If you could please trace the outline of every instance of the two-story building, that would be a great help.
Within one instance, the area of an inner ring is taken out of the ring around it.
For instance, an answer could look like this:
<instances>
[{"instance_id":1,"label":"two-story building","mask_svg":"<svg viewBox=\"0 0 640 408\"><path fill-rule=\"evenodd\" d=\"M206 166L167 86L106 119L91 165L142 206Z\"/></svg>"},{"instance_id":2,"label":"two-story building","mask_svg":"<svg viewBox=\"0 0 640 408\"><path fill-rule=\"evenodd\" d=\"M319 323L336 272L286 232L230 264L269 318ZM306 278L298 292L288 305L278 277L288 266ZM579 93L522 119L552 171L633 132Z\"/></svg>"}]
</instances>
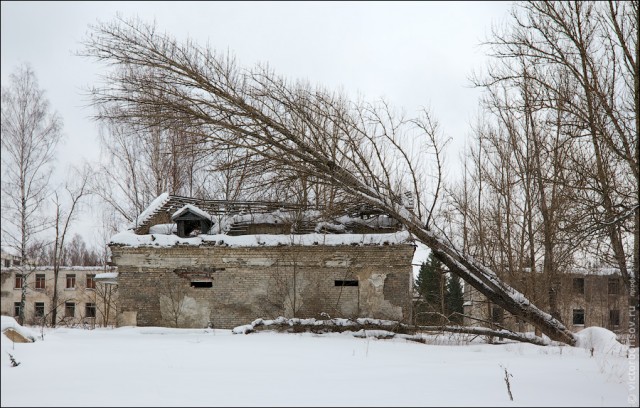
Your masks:
<instances>
[{"instance_id":1,"label":"two-story building","mask_svg":"<svg viewBox=\"0 0 640 408\"><path fill-rule=\"evenodd\" d=\"M50 266L30 266L23 264L15 259L3 256L0 272L1 283L0 314L18 317L20 313L23 283L26 284L26 295L24 307L25 324L39 325L44 322L51 324L51 311L57 306L57 320L56 324L73 326L82 325L110 325L115 324L117 291L114 286L96 281L96 275L111 272L112 268L100 266L60 266L57 282L57 305L53 305L54 281L54 268Z\"/></svg>"}]
</instances>

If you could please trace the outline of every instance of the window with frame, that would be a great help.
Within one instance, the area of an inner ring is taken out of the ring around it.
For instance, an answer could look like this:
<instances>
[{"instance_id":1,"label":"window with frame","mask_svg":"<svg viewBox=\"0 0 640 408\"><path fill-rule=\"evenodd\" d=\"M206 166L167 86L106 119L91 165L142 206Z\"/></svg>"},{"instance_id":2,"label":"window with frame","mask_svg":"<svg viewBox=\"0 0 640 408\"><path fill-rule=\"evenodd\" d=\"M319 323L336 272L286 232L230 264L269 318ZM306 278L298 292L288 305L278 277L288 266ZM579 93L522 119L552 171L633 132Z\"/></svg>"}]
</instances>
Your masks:
<instances>
[{"instance_id":1,"label":"window with frame","mask_svg":"<svg viewBox=\"0 0 640 408\"><path fill-rule=\"evenodd\" d=\"M585 314L584 309L573 309L573 317L572 322L573 320L573 325L584 325L585 323Z\"/></svg>"},{"instance_id":2,"label":"window with frame","mask_svg":"<svg viewBox=\"0 0 640 408\"><path fill-rule=\"evenodd\" d=\"M609 313L609 325L611 328L620 326L620 311L618 310L610 310Z\"/></svg>"},{"instance_id":3,"label":"window with frame","mask_svg":"<svg viewBox=\"0 0 640 408\"><path fill-rule=\"evenodd\" d=\"M86 277L86 289L95 289L96 287L95 278L95 274L87 274Z\"/></svg>"},{"instance_id":4,"label":"window with frame","mask_svg":"<svg viewBox=\"0 0 640 408\"><path fill-rule=\"evenodd\" d=\"M16 266L20 266L21 264L21 260L17 259L14 259L13 261L13 265Z\"/></svg>"},{"instance_id":5,"label":"window with frame","mask_svg":"<svg viewBox=\"0 0 640 408\"><path fill-rule=\"evenodd\" d=\"M585 282L584 278L574 278L573 281L573 293L578 294L584 294L584 290Z\"/></svg>"},{"instance_id":6,"label":"window with frame","mask_svg":"<svg viewBox=\"0 0 640 408\"><path fill-rule=\"evenodd\" d=\"M23 280L24 278L22 274L16 274L15 277L14 285L14 289L21 289L23 285Z\"/></svg>"},{"instance_id":7,"label":"window with frame","mask_svg":"<svg viewBox=\"0 0 640 408\"><path fill-rule=\"evenodd\" d=\"M617 278L609 278L608 281L608 294L613 295L618 295L620 292L620 286L619 279Z\"/></svg>"},{"instance_id":8,"label":"window with frame","mask_svg":"<svg viewBox=\"0 0 640 408\"><path fill-rule=\"evenodd\" d=\"M19 317L20 315L21 307L21 303L19 302L14 302L14 317Z\"/></svg>"},{"instance_id":9,"label":"window with frame","mask_svg":"<svg viewBox=\"0 0 640 408\"><path fill-rule=\"evenodd\" d=\"M66 277L66 289L74 289L76 285L76 275L74 274L67 274Z\"/></svg>"},{"instance_id":10,"label":"window with frame","mask_svg":"<svg viewBox=\"0 0 640 408\"><path fill-rule=\"evenodd\" d=\"M96 304L94 303L86 303L85 306L85 317L90 318L95 318L96 316Z\"/></svg>"},{"instance_id":11,"label":"window with frame","mask_svg":"<svg viewBox=\"0 0 640 408\"><path fill-rule=\"evenodd\" d=\"M45 275L43 274L36 274L35 277L35 289L38 290L44 290L45 288Z\"/></svg>"},{"instance_id":12,"label":"window with frame","mask_svg":"<svg viewBox=\"0 0 640 408\"><path fill-rule=\"evenodd\" d=\"M44 317L45 313L45 306L44 302L35 302L34 309L34 317L39 318L40 318Z\"/></svg>"},{"instance_id":13,"label":"window with frame","mask_svg":"<svg viewBox=\"0 0 640 408\"><path fill-rule=\"evenodd\" d=\"M73 302L65 302L65 317L75 317L75 303Z\"/></svg>"},{"instance_id":14,"label":"window with frame","mask_svg":"<svg viewBox=\"0 0 640 408\"><path fill-rule=\"evenodd\" d=\"M5 259L4 262L4 266L7 267L7 268L11 266L11 261L9 259Z\"/></svg>"}]
</instances>

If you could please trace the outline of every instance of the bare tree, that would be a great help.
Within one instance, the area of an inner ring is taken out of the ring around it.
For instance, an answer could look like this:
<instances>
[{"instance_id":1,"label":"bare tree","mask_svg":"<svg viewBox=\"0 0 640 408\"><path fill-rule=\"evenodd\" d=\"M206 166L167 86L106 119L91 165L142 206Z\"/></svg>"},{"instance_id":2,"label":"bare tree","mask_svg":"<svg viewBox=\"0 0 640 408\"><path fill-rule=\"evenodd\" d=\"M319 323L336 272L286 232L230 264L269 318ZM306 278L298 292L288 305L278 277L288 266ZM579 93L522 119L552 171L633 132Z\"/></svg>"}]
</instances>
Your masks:
<instances>
[{"instance_id":1,"label":"bare tree","mask_svg":"<svg viewBox=\"0 0 640 408\"><path fill-rule=\"evenodd\" d=\"M75 266L96 266L101 265L100 256L93 248L89 247L83 238L78 234L74 234L72 238L66 246L65 250L64 265Z\"/></svg>"},{"instance_id":2,"label":"bare tree","mask_svg":"<svg viewBox=\"0 0 640 408\"><path fill-rule=\"evenodd\" d=\"M60 268L64 263L64 258L65 241L71 225L77 212L82 199L88 192L89 168L85 167L83 171L78 174L64 187L68 195L68 204L66 209L58 192L54 192L55 218L55 236L53 246L53 261L54 283L52 304L57 304L58 300L58 280ZM55 328L57 315L57 308L54 308L51 314L51 325Z\"/></svg>"},{"instance_id":3,"label":"bare tree","mask_svg":"<svg viewBox=\"0 0 640 408\"><path fill-rule=\"evenodd\" d=\"M174 328L180 327L186 317L186 298L188 294L185 284L185 280L177 277L174 273L169 273L169 276L164 278L160 277L156 283L156 290L159 297L160 309L163 319L170 321Z\"/></svg>"},{"instance_id":4,"label":"bare tree","mask_svg":"<svg viewBox=\"0 0 640 408\"><path fill-rule=\"evenodd\" d=\"M582 217L581 223L572 225L581 236L577 241L608 239L607 252L597 254L604 259L610 256L613 264L619 268L630 295L630 307L638 309L637 287L639 282L640 206L638 199L638 186L640 182L638 119L640 104L638 57L638 6L636 2L619 1L597 2L572 2L530 1L516 4L512 12L512 23L503 30L495 30L487 44L494 59L486 76L475 82L487 88L501 83L508 88L520 87L525 82L541 97L525 101L530 113L543 110L555 111L558 132L567 138L570 149L564 152L561 162L572 177L557 181L556 187L562 182L572 186L572 205ZM547 208L548 226L553 224L553 205ZM544 263L553 263L552 256L547 256ZM530 123L532 132L537 122L533 119ZM547 249L553 244L547 241Z\"/></svg>"},{"instance_id":5,"label":"bare tree","mask_svg":"<svg viewBox=\"0 0 640 408\"><path fill-rule=\"evenodd\" d=\"M119 19L115 22L94 26L92 35L87 38L82 54L120 67L108 74L102 87L93 90L94 103L102 108L96 117L103 120L130 120L143 126L176 127L218 146L249 151L267 161L302 176L314 178L319 183L335 186L355 200L380 208L399 221L420 241L431 248L435 256L453 272L501 307L531 323L554 340L575 344L576 338L564 325L535 306L520 293L499 279L496 273L461 251L424 224L429 214L409 211L402 199L408 190L421 203L429 202L419 181L425 179L417 162L428 148L429 115L409 120L397 115L385 104L353 103L340 95L302 83L293 84L278 77L266 67L244 70L237 67L233 60L190 42L180 44L169 36L158 33L154 26ZM118 106L117 110L103 108L111 105ZM118 112L114 118L109 112Z\"/></svg>"},{"instance_id":6,"label":"bare tree","mask_svg":"<svg viewBox=\"0 0 640 408\"><path fill-rule=\"evenodd\" d=\"M457 192L453 192L453 207L461 213L465 224L473 227L465 233L467 251L497 272L500 277L539 304L544 304L553 316L560 319L558 300L561 296L560 276L574 264L577 244L582 237L575 228L576 212L570 201L574 199L575 181L574 173L566 166L573 148L571 129L564 127L563 99L553 95L556 104L550 103L548 95L523 75L522 81L508 87L503 82L488 85L483 103L484 109L481 124L474 129L475 137L467 161L473 168L474 178L464 177ZM477 206L473 207L468 205L476 191L478 196ZM545 297L535 291L537 287L544 287Z\"/></svg>"},{"instance_id":7,"label":"bare tree","mask_svg":"<svg viewBox=\"0 0 640 408\"><path fill-rule=\"evenodd\" d=\"M51 113L48 101L39 86L34 72L28 65L22 65L9 77L10 83L7 88L2 88L1 138L3 171L2 184L2 244L16 249L21 258L23 271L23 290L19 320L23 323L27 280L29 269L25 266L29 261L27 251L36 234L48 228L49 225L42 213L51 173L47 167L52 162L56 146L61 138L62 121L55 113Z\"/></svg>"},{"instance_id":8,"label":"bare tree","mask_svg":"<svg viewBox=\"0 0 640 408\"><path fill-rule=\"evenodd\" d=\"M114 318L117 314L117 304L116 300L117 294L117 285L115 284L100 282L96 282L95 293L96 309L102 318L100 320L105 327L111 325Z\"/></svg>"}]
</instances>

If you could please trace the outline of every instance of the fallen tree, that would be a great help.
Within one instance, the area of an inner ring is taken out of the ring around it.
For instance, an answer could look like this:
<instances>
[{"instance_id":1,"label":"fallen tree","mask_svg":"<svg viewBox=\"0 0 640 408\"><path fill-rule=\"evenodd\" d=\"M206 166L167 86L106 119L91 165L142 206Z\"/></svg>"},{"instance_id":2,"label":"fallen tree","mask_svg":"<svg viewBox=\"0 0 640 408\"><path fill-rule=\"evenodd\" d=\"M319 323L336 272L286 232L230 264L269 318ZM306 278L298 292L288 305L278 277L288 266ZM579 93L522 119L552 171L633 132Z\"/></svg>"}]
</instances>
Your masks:
<instances>
[{"instance_id":1,"label":"fallen tree","mask_svg":"<svg viewBox=\"0 0 640 408\"><path fill-rule=\"evenodd\" d=\"M119 19L113 22L93 26L80 54L111 65L114 69L105 75L102 86L92 89L93 104L98 108L97 120L122 121L141 128L158 127L180 130L192 140L199 140L203 148L219 150L240 150L250 152L262 167L256 171L269 171L274 168L285 169L302 177L312 178L317 183L337 187L347 196L383 210L403 224L417 239L429 247L442 263L495 304L536 327L551 339L573 345L577 338L562 323L534 305L520 293L499 279L496 273L462 252L432 229L433 214L438 188L429 207L423 193L425 176L421 172L420 161L428 161L422 153L430 151L439 171L441 167L436 125L426 110L419 118L407 119L396 116L387 104L353 103L341 95L300 83L289 83L263 66L248 70L237 67L233 59L189 41L181 43L167 35L158 33L153 25ZM407 208L407 190L414 201L413 210Z\"/></svg>"},{"instance_id":2,"label":"fallen tree","mask_svg":"<svg viewBox=\"0 0 640 408\"><path fill-rule=\"evenodd\" d=\"M238 326L231 330L233 334L247 334L264 329L270 329L299 332L304 331L319 333L352 331L356 330L354 337L366 337L387 338L398 337L418 341L423 340L419 333L449 333L468 334L489 337L497 337L544 346L552 344L549 340L529 333L520 333L505 329L498 330L482 327L446 326L420 326L410 325L395 321L365 318L351 319L338 318L322 320L279 317L275 319L257 319L249 324Z\"/></svg>"}]
</instances>

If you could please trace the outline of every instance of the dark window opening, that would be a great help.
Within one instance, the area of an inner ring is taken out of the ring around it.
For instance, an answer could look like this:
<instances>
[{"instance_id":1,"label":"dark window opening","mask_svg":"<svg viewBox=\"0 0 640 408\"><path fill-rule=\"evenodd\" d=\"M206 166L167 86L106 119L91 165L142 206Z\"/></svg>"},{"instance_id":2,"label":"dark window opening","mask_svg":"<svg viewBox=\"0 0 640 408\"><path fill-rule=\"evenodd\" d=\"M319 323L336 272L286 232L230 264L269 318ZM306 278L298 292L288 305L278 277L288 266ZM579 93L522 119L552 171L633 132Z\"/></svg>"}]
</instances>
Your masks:
<instances>
[{"instance_id":1,"label":"dark window opening","mask_svg":"<svg viewBox=\"0 0 640 408\"><path fill-rule=\"evenodd\" d=\"M335 286L359 286L359 284L358 280L335 280Z\"/></svg>"},{"instance_id":2,"label":"dark window opening","mask_svg":"<svg viewBox=\"0 0 640 408\"><path fill-rule=\"evenodd\" d=\"M200 215L194 214L190 212L186 212L186 213L174 219L176 223L177 229L177 236L183 237L196 236L200 234L206 234L211 226L211 220L203 219Z\"/></svg>"},{"instance_id":3,"label":"dark window opening","mask_svg":"<svg viewBox=\"0 0 640 408\"><path fill-rule=\"evenodd\" d=\"M198 288L212 288L212 286L213 286L211 281L192 281L191 283L191 287Z\"/></svg>"},{"instance_id":4,"label":"dark window opening","mask_svg":"<svg viewBox=\"0 0 640 408\"><path fill-rule=\"evenodd\" d=\"M75 317L75 303L71 302L65 302L65 317Z\"/></svg>"},{"instance_id":5,"label":"dark window opening","mask_svg":"<svg viewBox=\"0 0 640 408\"><path fill-rule=\"evenodd\" d=\"M619 294L620 290L620 286L619 279L617 278L609 278L608 281L608 294L617 295Z\"/></svg>"},{"instance_id":6,"label":"dark window opening","mask_svg":"<svg viewBox=\"0 0 640 408\"><path fill-rule=\"evenodd\" d=\"M504 317L504 310L500 307L496 306L492 306L491 314L492 322L497 323L503 323Z\"/></svg>"},{"instance_id":7,"label":"dark window opening","mask_svg":"<svg viewBox=\"0 0 640 408\"><path fill-rule=\"evenodd\" d=\"M19 302L14 302L14 315L15 317L19 317L21 308L21 303Z\"/></svg>"},{"instance_id":8,"label":"dark window opening","mask_svg":"<svg viewBox=\"0 0 640 408\"><path fill-rule=\"evenodd\" d=\"M86 303L85 308L85 317L90 318L95 318L96 316L96 304L94 303Z\"/></svg>"},{"instance_id":9,"label":"dark window opening","mask_svg":"<svg viewBox=\"0 0 640 408\"><path fill-rule=\"evenodd\" d=\"M618 310L610 310L609 313L609 324L611 328L616 327L620 325L620 311Z\"/></svg>"},{"instance_id":10,"label":"dark window opening","mask_svg":"<svg viewBox=\"0 0 640 408\"><path fill-rule=\"evenodd\" d=\"M45 312L45 306L44 302L36 302L35 305L34 312L34 316L37 318L41 318L44 316Z\"/></svg>"},{"instance_id":11,"label":"dark window opening","mask_svg":"<svg viewBox=\"0 0 640 408\"><path fill-rule=\"evenodd\" d=\"M184 221L183 222L184 236L196 236L201 233L203 233L201 230L201 224L199 220L186 220Z\"/></svg>"},{"instance_id":12,"label":"dark window opening","mask_svg":"<svg viewBox=\"0 0 640 408\"><path fill-rule=\"evenodd\" d=\"M584 294L584 278L574 278L573 281L573 289L574 293L579 294Z\"/></svg>"},{"instance_id":13,"label":"dark window opening","mask_svg":"<svg viewBox=\"0 0 640 408\"><path fill-rule=\"evenodd\" d=\"M8 268L8 267L12 266L10 265L10 261L9 259L5 259L4 262L4 266Z\"/></svg>"},{"instance_id":14,"label":"dark window opening","mask_svg":"<svg viewBox=\"0 0 640 408\"><path fill-rule=\"evenodd\" d=\"M585 323L585 313L583 309L573 309L573 324L576 325L584 325Z\"/></svg>"}]
</instances>

